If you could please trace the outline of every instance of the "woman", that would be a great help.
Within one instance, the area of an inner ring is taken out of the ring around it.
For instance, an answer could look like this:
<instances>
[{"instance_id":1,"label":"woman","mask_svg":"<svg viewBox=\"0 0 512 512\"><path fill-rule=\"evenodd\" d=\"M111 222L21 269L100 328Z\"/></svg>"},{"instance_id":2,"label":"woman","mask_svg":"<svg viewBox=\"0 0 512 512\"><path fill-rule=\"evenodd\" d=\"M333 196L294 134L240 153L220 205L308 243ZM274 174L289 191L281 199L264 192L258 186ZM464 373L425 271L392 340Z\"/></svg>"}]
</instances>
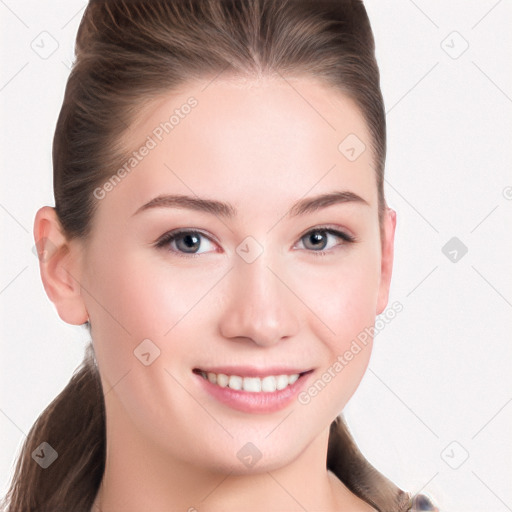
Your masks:
<instances>
[{"instance_id":1,"label":"woman","mask_svg":"<svg viewBox=\"0 0 512 512\"><path fill-rule=\"evenodd\" d=\"M42 207L33 224L44 288L65 323L88 326L92 340L81 368L35 423L24 444L6 501L9 511L138 511L321 510L382 511L435 510L427 496L411 496L376 471L360 453L340 413L359 385L370 359L374 318L387 308L396 218L384 199L385 118L371 28L361 1L308 0L214 0L90 1L77 34L76 55L55 133L53 152L55 208Z\"/></svg>"}]
</instances>

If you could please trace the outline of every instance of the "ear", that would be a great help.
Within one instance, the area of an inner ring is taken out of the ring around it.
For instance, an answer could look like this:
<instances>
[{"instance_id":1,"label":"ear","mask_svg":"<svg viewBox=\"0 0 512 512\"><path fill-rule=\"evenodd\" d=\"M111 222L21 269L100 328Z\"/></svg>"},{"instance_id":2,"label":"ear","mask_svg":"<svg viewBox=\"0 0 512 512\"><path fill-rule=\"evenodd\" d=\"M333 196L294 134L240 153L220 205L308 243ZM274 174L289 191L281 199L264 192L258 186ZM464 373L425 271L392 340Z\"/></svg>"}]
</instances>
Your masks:
<instances>
[{"instance_id":1,"label":"ear","mask_svg":"<svg viewBox=\"0 0 512 512\"><path fill-rule=\"evenodd\" d=\"M64 235L54 207L44 206L38 210L34 222L34 228L33 232L39 260L40 273L44 288L49 298L55 305L60 318L68 324L80 325L88 321L88 314L81 296L80 277L80 265L81 255L80 244L75 241L69 241Z\"/></svg>"},{"instance_id":2,"label":"ear","mask_svg":"<svg viewBox=\"0 0 512 512\"><path fill-rule=\"evenodd\" d=\"M381 272L376 315L381 314L387 306L391 279L394 254L394 237L396 225L396 213L393 209L386 207L383 217L383 224L381 245L382 249L381 254Z\"/></svg>"}]
</instances>

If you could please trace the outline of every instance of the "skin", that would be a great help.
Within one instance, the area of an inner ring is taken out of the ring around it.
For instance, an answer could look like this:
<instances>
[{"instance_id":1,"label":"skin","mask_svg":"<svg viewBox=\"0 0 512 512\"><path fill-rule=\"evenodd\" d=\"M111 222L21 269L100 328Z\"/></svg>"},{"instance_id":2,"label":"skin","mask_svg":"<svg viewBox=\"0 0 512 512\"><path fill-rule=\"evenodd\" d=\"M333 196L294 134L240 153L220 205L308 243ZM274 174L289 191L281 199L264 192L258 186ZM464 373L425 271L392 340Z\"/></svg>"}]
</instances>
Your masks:
<instances>
[{"instance_id":1,"label":"skin","mask_svg":"<svg viewBox=\"0 0 512 512\"><path fill-rule=\"evenodd\" d=\"M306 406L295 401L287 408L273 413L247 414L223 405L203 391L191 369L208 365L251 364L262 367L279 364L315 369L312 382L325 372L387 305L393 258L395 211L385 209L382 240L379 231L376 184L368 128L354 103L339 92L309 78L280 79L266 77L252 80L228 79L193 84L152 101L143 108L122 142L134 149L193 94L199 104L99 203L89 240L68 240L62 233L53 208L43 206L36 215L34 233L36 240L46 237L56 249L51 258L41 261L41 276L46 291L64 322L80 325L90 318L94 347L104 389L107 418L107 458L105 474L93 510L130 512L174 510L210 512L224 511L375 510L350 492L325 466L329 426L356 390L370 361L371 341ZM188 209L152 208L134 215L140 206L161 194L181 193L228 202L239 211L232 220ZM352 191L369 203L345 202L297 217L285 216L295 200L337 190ZM151 244L168 231L178 228L197 229L205 233L196 257L178 255L184 244L158 248ZM304 234L328 223L357 237L353 244L328 234L326 256L317 256ZM353 132L368 148L352 163L338 149L339 142ZM160 356L146 367L132 353L145 338L160 348ZM261 256L248 264L235 250L250 235L264 247ZM250 440L261 453L261 459L249 469L235 455Z\"/></svg>"}]
</instances>

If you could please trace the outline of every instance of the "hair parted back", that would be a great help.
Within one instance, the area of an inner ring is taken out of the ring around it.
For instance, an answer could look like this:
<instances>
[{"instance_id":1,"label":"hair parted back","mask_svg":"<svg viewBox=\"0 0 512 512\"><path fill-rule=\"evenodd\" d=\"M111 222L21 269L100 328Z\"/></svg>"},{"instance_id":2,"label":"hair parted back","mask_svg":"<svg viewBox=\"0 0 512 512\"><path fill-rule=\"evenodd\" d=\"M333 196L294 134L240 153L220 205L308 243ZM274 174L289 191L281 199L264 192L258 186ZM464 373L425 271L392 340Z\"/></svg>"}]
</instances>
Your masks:
<instances>
[{"instance_id":1,"label":"hair parted back","mask_svg":"<svg viewBox=\"0 0 512 512\"><path fill-rule=\"evenodd\" d=\"M127 148L120 142L140 108L150 100L179 88L191 80L213 78L221 74L234 77L281 76L314 77L350 97L360 109L369 129L379 201L379 219L385 207L383 184L386 143L385 114L372 32L365 8L360 0L90 0L80 23L75 46L76 58L69 76L53 142L54 190L56 213L68 238L89 236L97 202L93 193L125 159ZM106 452L104 397L92 347L89 343L83 361L64 389L39 416L22 445L2 508L7 512L90 512L104 472ZM406 511L410 504L410 495L400 489L376 470L359 451L341 414L331 425L326 466L338 476L349 489L381 512ZM43 441L48 443L59 453L57 458L46 470L39 466L31 456Z\"/></svg>"}]
</instances>

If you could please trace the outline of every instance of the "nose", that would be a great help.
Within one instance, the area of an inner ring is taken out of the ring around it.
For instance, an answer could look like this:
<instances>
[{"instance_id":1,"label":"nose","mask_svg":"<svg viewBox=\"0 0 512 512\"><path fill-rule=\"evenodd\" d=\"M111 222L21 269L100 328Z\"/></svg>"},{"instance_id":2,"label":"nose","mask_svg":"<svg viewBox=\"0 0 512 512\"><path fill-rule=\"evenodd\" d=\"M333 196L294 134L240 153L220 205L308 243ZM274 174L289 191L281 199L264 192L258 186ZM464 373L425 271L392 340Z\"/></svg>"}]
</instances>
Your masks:
<instances>
[{"instance_id":1,"label":"nose","mask_svg":"<svg viewBox=\"0 0 512 512\"><path fill-rule=\"evenodd\" d=\"M294 336L299 331L299 320L298 301L294 294L285 284L287 280L283 272L275 269L265 257L264 254L250 264L240 259L235 264L235 268L230 272L226 306L222 312L220 323L221 334L226 338L233 339L244 339L262 346L271 346L288 337Z\"/></svg>"}]
</instances>

